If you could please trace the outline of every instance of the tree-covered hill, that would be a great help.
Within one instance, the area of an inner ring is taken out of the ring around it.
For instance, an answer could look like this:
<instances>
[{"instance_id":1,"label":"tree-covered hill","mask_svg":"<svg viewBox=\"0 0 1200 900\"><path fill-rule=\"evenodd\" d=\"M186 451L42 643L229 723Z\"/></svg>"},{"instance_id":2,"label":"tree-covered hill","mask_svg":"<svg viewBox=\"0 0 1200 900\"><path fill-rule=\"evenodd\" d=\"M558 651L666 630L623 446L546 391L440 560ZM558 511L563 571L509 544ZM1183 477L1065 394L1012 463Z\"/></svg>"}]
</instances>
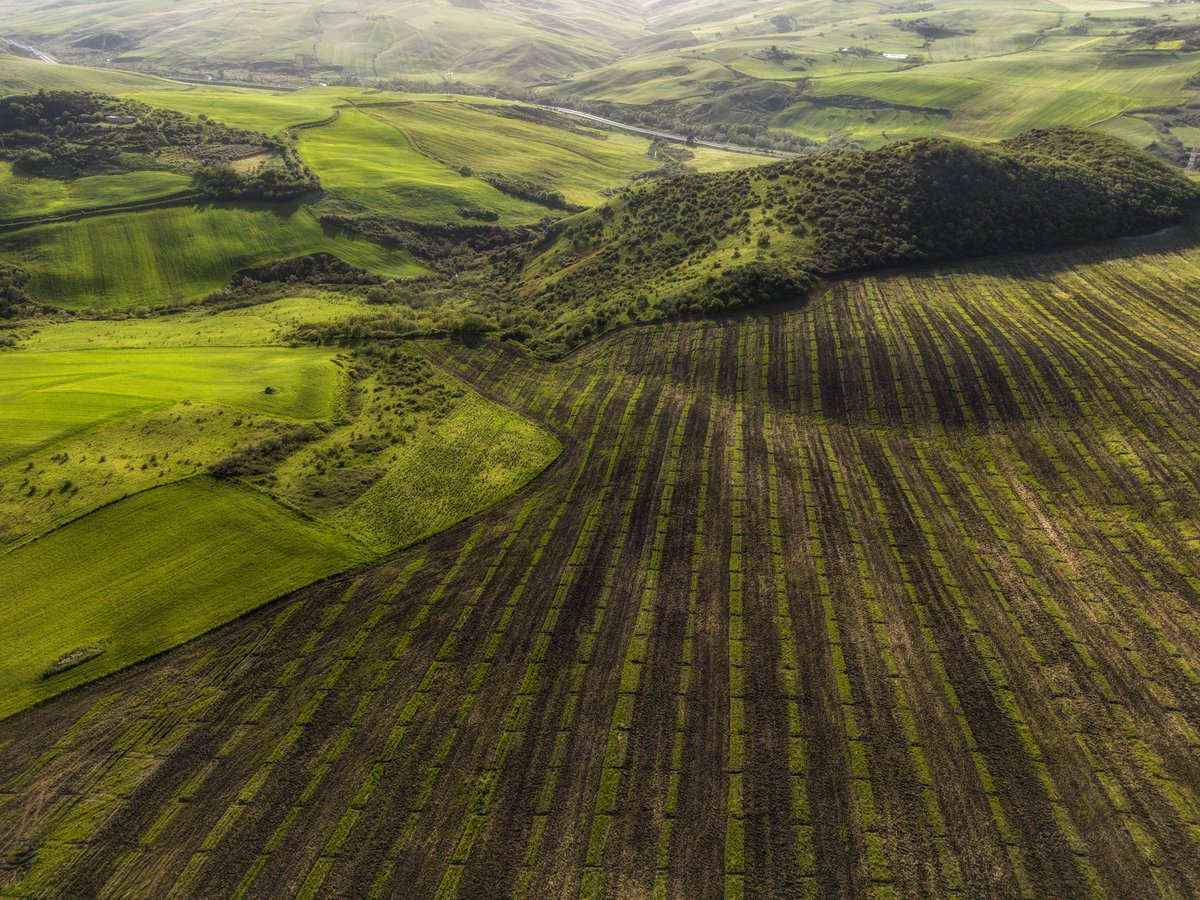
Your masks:
<instances>
[{"instance_id":1,"label":"tree-covered hill","mask_svg":"<svg viewBox=\"0 0 1200 900\"><path fill-rule=\"evenodd\" d=\"M0 97L0 160L9 161L20 175L63 179L150 169L175 170L193 175L196 188L209 199L288 199L319 188L319 181L300 159L287 135L269 135L225 125L205 115L193 116L91 91L40 91L35 94Z\"/></svg>"},{"instance_id":2,"label":"tree-covered hill","mask_svg":"<svg viewBox=\"0 0 1200 900\"><path fill-rule=\"evenodd\" d=\"M876 150L826 153L734 173L684 175L632 189L604 206L560 222L524 261L516 289L523 300L501 325L524 325L544 352L558 353L618 324L689 312L715 311L796 298L822 278L853 270L1047 248L1153 231L1179 221L1200 198L1200 190L1182 174L1122 142L1094 131L1063 128L1033 131L1001 143L980 146L933 138L899 143Z\"/></svg>"}]
</instances>

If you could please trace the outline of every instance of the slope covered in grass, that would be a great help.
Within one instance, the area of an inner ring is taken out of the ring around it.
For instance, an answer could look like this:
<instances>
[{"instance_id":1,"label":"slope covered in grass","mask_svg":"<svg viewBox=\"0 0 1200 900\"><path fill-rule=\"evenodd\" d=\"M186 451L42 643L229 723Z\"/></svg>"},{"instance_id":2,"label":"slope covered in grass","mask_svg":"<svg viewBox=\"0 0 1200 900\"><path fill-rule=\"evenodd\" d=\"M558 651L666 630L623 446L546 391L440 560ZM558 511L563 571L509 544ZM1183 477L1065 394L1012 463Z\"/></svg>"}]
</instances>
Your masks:
<instances>
[{"instance_id":1,"label":"slope covered in grass","mask_svg":"<svg viewBox=\"0 0 1200 900\"><path fill-rule=\"evenodd\" d=\"M189 189L192 183L191 177L178 172L151 170L114 174L91 175L69 180L16 175L10 162L0 162L0 219L59 214L154 199Z\"/></svg>"},{"instance_id":2,"label":"slope covered in grass","mask_svg":"<svg viewBox=\"0 0 1200 900\"><path fill-rule=\"evenodd\" d=\"M103 424L183 401L219 403L238 410L312 421L331 414L338 378L328 350L283 348L205 348L175 349L109 349L6 353L0 376L0 463Z\"/></svg>"},{"instance_id":3,"label":"slope covered in grass","mask_svg":"<svg viewBox=\"0 0 1200 900\"><path fill-rule=\"evenodd\" d=\"M225 285L237 270L279 259L327 251L366 271L397 277L420 274L424 269L403 252L388 250L366 240L326 235L314 215L305 208L253 206L208 205L179 207L110 215L74 222L39 226L0 236L0 254L33 272L29 293L37 300L65 307L122 307L163 304L197 299Z\"/></svg>"},{"instance_id":4,"label":"slope covered in grass","mask_svg":"<svg viewBox=\"0 0 1200 900\"><path fill-rule=\"evenodd\" d=\"M341 321L364 311L364 300L313 292L268 304L216 312L194 307L175 315L114 320L43 321L21 327L0 368L0 591L10 599L8 624L0 626L0 715L175 645L300 585L427 537L483 510L525 485L553 461L562 448L550 432L483 397L406 346L374 354L288 346L298 325ZM73 664L42 682L41 673L64 657Z\"/></svg>"},{"instance_id":5,"label":"slope covered in grass","mask_svg":"<svg viewBox=\"0 0 1200 900\"><path fill-rule=\"evenodd\" d=\"M320 177L324 188L368 210L422 222L460 222L467 218L485 218L514 223L536 222L550 212L538 204L509 197L494 187L421 153L385 109L345 109L334 123L305 131L299 148L304 159Z\"/></svg>"},{"instance_id":6,"label":"slope covered in grass","mask_svg":"<svg viewBox=\"0 0 1200 900\"><path fill-rule=\"evenodd\" d=\"M482 106L466 103L417 103L377 108L372 114L401 128L421 151L455 169L466 166L478 174L494 172L513 178L531 180L562 193L569 204L591 206L603 202L602 189L624 184L631 176L657 168L657 163L647 155L647 140L629 135L573 127L572 123L552 116L542 116L526 107Z\"/></svg>"},{"instance_id":7,"label":"slope covered in grass","mask_svg":"<svg viewBox=\"0 0 1200 900\"><path fill-rule=\"evenodd\" d=\"M733 173L683 176L629 191L606 206L564 221L528 260L520 280L529 322L537 323L542 346L558 352L620 323L688 311L723 309L798 298L820 278L850 270L1045 248L1156 230L1177 221L1200 196L1196 186L1178 172L1114 138L1092 131L1060 129L1032 132L999 144L975 146L938 139L899 143L875 151L822 154Z\"/></svg>"},{"instance_id":8,"label":"slope covered in grass","mask_svg":"<svg viewBox=\"0 0 1200 900\"><path fill-rule=\"evenodd\" d=\"M413 441L404 445L384 476L350 505L333 515L332 520L374 548L387 551L412 544L490 506L522 486L551 463L561 450L559 442L550 434L515 413L473 393L444 418L418 433Z\"/></svg>"},{"instance_id":9,"label":"slope covered in grass","mask_svg":"<svg viewBox=\"0 0 1200 900\"><path fill-rule=\"evenodd\" d=\"M0 557L0 595L6 598L5 616L0 626L0 716L162 651L225 622L277 596L366 559L369 554L355 542L303 519L262 494L207 479L197 479L139 494L75 521L38 541ZM71 652L91 648L104 650L96 658L51 677L42 677L51 666Z\"/></svg>"}]
</instances>

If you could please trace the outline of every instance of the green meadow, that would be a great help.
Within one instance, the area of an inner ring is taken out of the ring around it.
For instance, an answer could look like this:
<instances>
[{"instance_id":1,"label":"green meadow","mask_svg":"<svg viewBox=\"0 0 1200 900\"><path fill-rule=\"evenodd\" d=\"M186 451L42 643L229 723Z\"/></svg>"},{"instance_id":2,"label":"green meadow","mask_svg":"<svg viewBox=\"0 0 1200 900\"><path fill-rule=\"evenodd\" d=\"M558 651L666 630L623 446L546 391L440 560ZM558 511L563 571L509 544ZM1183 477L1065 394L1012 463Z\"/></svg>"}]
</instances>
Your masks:
<instances>
[{"instance_id":1,"label":"green meadow","mask_svg":"<svg viewBox=\"0 0 1200 900\"><path fill-rule=\"evenodd\" d=\"M78 351L5 353L0 374L0 461L8 461L104 423L184 400L223 404L235 409L300 419L318 419L329 414L337 386L337 371L327 350L272 348L104 349Z\"/></svg>"},{"instance_id":2,"label":"green meadow","mask_svg":"<svg viewBox=\"0 0 1200 900\"><path fill-rule=\"evenodd\" d=\"M402 130L423 153L454 169L466 166L476 172L496 172L509 176L534 179L556 188L571 204L593 206L604 201L602 189L627 182L630 177L655 168L657 163L647 155L647 140L627 134L589 129L569 130L505 116L503 106L479 106L465 99L461 102L415 102L373 108L371 115Z\"/></svg>"},{"instance_id":3,"label":"green meadow","mask_svg":"<svg viewBox=\"0 0 1200 900\"><path fill-rule=\"evenodd\" d=\"M516 414L472 392L448 417L420 432L415 440L404 445L383 477L352 504L332 516L330 520L381 552L412 544L498 502L527 482L531 473L542 470L562 450L556 438Z\"/></svg>"},{"instance_id":4,"label":"green meadow","mask_svg":"<svg viewBox=\"0 0 1200 900\"><path fill-rule=\"evenodd\" d=\"M366 312L364 301L331 293L313 293L217 313L194 307L169 316L42 323L17 330L18 348L4 352L0 369L0 596L14 597L6 623L0 625L0 716L176 645L293 589L439 532L519 489L554 460L561 448L553 436L406 351L394 362L405 374L398 380L335 349L286 346L297 326L350 320ZM42 675L65 655L100 648L104 653L51 677ZM227 461L249 460L243 473Z\"/></svg>"},{"instance_id":5,"label":"green meadow","mask_svg":"<svg viewBox=\"0 0 1200 900\"><path fill-rule=\"evenodd\" d=\"M344 109L334 123L303 132L300 145L303 158L320 177L325 188L362 207L422 222L462 221L465 213L491 212L508 223L536 222L550 213L537 203L511 198L485 182L459 173L448 165L423 154L385 108Z\"/></svg>"},{"instance_id":6,"label":"green meadow","mask_svg":"<svg viewBox=\"0 0 1200 900\"><path fill-rule=\"evenodd\" d=\"M305 207L273 207L261 205L206 204L107 215L75 222L40 225L0 236L0 254L32 271L31 292L36 299L68 308L114 308L194 301L224 286L236 271L275 260L321 252L331 253L362 269L393 277L415 276L426 270L404 252L388 250L368 241L325 234L315 215Z\"/></svg>"},{"instance_id":7,"label":"green meadow","mask_svg":"<svg viewBox=\"0 0 1200 900\"><path fill-rule=\"evenodd\" d=\"M176 172L153 170L107 175L92 175L68 180L15 175L10 163L0 163L0 220L33 216L61 214L154 199L189 189L192 183L190 177Z\"/></svg>"},{"instance_id":8,"label":"green meadow","mask_svg":"<svg viewBox=\"0 0 1200 900\"><path fill-rule=\"evenodd\" d=\"M220 625L288 591L366 560L369 555L358 543L307 520L260 493L207 478L199 478L145 492L81 518L36 541L0 557L0 596L5 597L5 615L0 623L0 716L8 715L35 702L158 653ZM52 677L42 677L49 667L69 653L86 648L103 648L102 655Z\"/></svg>"}]
</instances>

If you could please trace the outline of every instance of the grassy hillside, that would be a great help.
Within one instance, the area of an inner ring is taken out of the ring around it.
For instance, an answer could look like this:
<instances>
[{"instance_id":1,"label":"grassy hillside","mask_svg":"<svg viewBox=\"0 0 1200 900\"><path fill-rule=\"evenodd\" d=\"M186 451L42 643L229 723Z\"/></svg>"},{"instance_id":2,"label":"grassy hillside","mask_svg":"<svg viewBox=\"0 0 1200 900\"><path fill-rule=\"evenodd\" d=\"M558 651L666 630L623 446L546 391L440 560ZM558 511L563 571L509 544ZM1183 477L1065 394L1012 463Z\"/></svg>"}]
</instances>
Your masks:
<instances>
[{"instance_id":1,"label":"grassy hillside","mask_svg":"<svg viewBox=\"0 0 1200 900\"><path fill-rule=\"evenodd\" d=\"M304 583L427 537L496 503L540 473L562 450L555 438L517 414L491 403L411 350L393 349L382 356L286 346L299 326L334 323L364 312L363 300L309 291L303 296L225 312L194 309L171 317L106 321L33 322L15 329L16 349L5 350L0 388L0 587L34 584L38 590L19 592L44 640L32 641L25 624L0 630L0 654L11 661L1 715L172 646ZM59 675L41 680L41 672L65 655L99 647L105 652ZM184 546L191 529L203 529L203 539ZM120 547L120 553L101 552L104 541Z\"/></svg>"},{"instance_id":2,"label":"grassy hillside","mask_svg":"<svg viewBox=\"0 0 1200 900\"><path fill-rule=\"evenodd\" d=\"M5 353L0 386L0 461L7 462L30 451L54 445L70 434L87 431L105 422L185 400L216 403L247 411L303 419L325 418L331 413L338 382L329 351L277 347L273 348L102 349ZM274 392L263 394L269 385Z\"/></svg>"},{"instance_id":3,"label":"grassy hillside","mask_svg":"<svg viewBox=\"0 0 1200 900\"><path fill-rule=\"evenodd\" d=\"M618 1L599 5L560 0L544 10L509 2L452 4L383 2L368 10L326 9L307 0L268 0L250 12L231 0L181 0L165 10L140 4L65 5L44 0L0 0L11 33L69 60L217 78L237 78L305 86L327 83L395 85L398 78L417 83L495 87L610 112L619 118L744 143L784 144L795 139L876 146L898 139L944 135L980 140L1008 137L1026 130L1061 125L1096 125L1130 115L1151 118L1159 132L1140 146L1195 142L1186 125L1152 110L1196 100L1192 77L1200 68L1200 16L1188 5L1169 2L1048 4L1001 10L985 0L931 0L917 4L873 4L856 0L769 0L743 8L688 1L637 7ZM37 66L57 71L44 77L60 88L79 82L79 70L26 60L0 63L0 85L30 86ZM109 80L136 88L139 76L120 73Z\"/></svg>"},{"instance_id":4,"label":"grassy hillside","mask_svg":"<svg viewBox=\"0 0 1200 900\"><path fill-rule=\"evenodd\" d=\"M204 479L197 479L141 493L62 527L41 540L0 557L0 590L8 599L5 624L0 625L0 697L0 716L169 648L240 615L273 598L369 558L363 546L299 517L263 495ZM46 678L47 669L69 653L86 648L104 649L94 660Z\"/></svg>"},{"instance_id":5,"label":"grassy hillside","mask_svg":"<svg viewBox=\"0 0 1200 900\"><path fill-rule=\"evenodd\" d=\"M936 140L900 143L875 151L825 154L729 174L684 176L631 191L603 207L561 223L525 263L518 291L527 299L511 315L542 331L532 343L560 351L618 324L691 310L713 310L797 298L821 277L856 269L1002 253L1152 231L1176 222L1200 197L1196 187L1179 173L1119 141L1098 133L1062 129L1029 133L1006 142L982 147Z\"/></svg>"},{"instance_id":6,"label":"grassy hillside","mask_svg":"<svg viewBox=\"0 0 1200 900\"><path fill-rule=\"evenodd\" d=\"M320 177L325 188L366 209L424 222L461 221L465 219L486 217L506 222L536 222L550 213L548 209L535 203L512 198L479 179L463 175L448 165L421 153L395 119L373 109L345 109L334 123L304 132L300 147L304 159Z\"/></svg>"},{"instance_id":7,"label":"grassy hillside","mask_svg":"<svg viewBox=\"0 0 1200 900\"><path fill-rule=\"evenodd\" d=\"M220 204L190 205L110 215L73 222L38 226L0 236L0 254L33 272L29 293L38 301L69 308L91 307L112 308L186 302L200 298L224 286L236 271L273 260L328 251L361 269L395 277L419 274L425 269L403 252L387 250L369 241L325 234L315 216L306 208Z\"/></svg>"},{"instance_id":8,"label":"grassy hillside","mask_svg":"<svg viewBox=\"0 0 1200 900\"><path fill-rule=\"evenodd\" d=\"M153 199L189 189L192 183L191 177L178 172L150 170L110 175L92 175L69 180L32 177L14 174L11 163L0 163L0 218L20 218L28 216L53 215Z\"/></svg>"},{"instance_id":9,"label":"grassy hillside","mask_svg":"<svg viewBox=\"0 0 1200 900\"><path fill-rule=\"evenodd\" d=\"M492 6L385 0L366 9L325 6L312 0L267 0L253 7L231 0L182 0L166 10L151 2L105 3L67 9L52 0L21 4L7 0L0 9L9 20L9 32L37 37L39 45L65 58L92 61L111 59L117 64L231 77L264 76L282 80L318 76L326 80L346 72L375 76L438 80L449 70L488 81L553 78L615 58L617 42L640 33L636 23L636 7L614 0L588 4L567 1L548 10L507 4Z\"/></svg>"},{"instance_id":10,"label":"grassy hillside","mask_svg":"<svg viewBox=\"0 0 1200 900\"><path fill-rule=\"evenodd\" d=\"M556 365L520 357L499 343L430 345L426 352L525 413L571 434L563 460L525 497L352 577L314 588L140 668L0 724L0 831L23 836L0 846L8 893L29 895L580 896L1187 896L1197 894L1200 571L1200 234L1189 230L1143 242L841 281L807 307L625 330Z\"/></svg>"},{"instance_id":11,"label":"grassy hillside","mask_svg":"<svg viewBox=\"0 0 1200 900\"><path fill-rule=\"evenodd\" d=\"M423 153L457 170L465 166L477 174L498 173L508 178L529 180L561 193L569 204L592 207L604 201L603 191L626 183L631 177L659 167L647 152L648 143L644 138L584 128L518 107L472 104L467 102L445 103L416 103L377 108L371 114L400 128Z\"/></svg>"}]
</instances>

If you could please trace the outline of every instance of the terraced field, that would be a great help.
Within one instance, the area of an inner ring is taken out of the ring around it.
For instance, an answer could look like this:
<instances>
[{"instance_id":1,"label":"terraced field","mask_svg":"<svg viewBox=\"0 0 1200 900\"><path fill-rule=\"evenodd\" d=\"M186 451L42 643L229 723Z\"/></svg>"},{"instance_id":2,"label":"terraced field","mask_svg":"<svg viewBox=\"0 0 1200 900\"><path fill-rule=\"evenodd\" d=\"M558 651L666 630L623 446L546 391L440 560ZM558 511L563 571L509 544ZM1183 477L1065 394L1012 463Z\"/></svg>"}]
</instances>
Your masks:
<instances>
[{"instance_id":1,"label":"terraced field","mask_svg":"<svg viewBox=\"0 0 1200 900\"><path fill-rule=\"evenodd\" d=\"M840 282L808 305L725 320L626 330L555 366L525 360L498 346L425 345L429 356L562 436L567 449L554 468L509 502L380 565L297 593L177 652L0 723L0 879L10 895L253 896L262 890L304 896L594 896L1189 895L1200 890L1194 859L1200 839L1200 463L1199 234L1188 231L1132 245Z\"/></svg>"}]
</instances>

